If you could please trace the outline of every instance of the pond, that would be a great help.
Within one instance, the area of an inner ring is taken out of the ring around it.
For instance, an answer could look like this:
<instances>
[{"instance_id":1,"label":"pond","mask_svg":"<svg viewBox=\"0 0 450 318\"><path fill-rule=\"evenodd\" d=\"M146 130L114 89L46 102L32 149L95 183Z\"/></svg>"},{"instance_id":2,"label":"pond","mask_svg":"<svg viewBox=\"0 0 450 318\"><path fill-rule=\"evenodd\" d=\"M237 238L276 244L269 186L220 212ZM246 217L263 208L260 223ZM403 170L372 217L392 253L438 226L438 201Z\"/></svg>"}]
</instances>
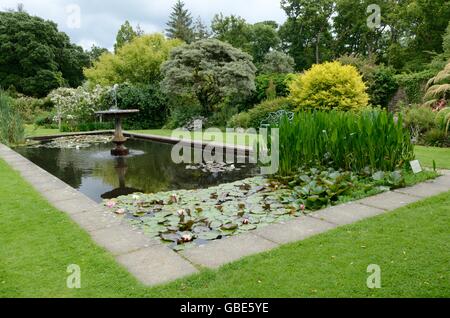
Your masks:
<instances>
[{"instance_id":1,"label":"pond","mask_svg":"<svg viewBox=\"0 0 450 318\"><path fill-rule=\"evenodd\" d=\"M173 145L145 140L131 139L125 145L132 151L128 157L114 157L109 153L113 145L108 141L93 143L79 147L71 147L45 146L52 141L44 141L36 145L20 147L14 149L19 153L37 165L97 202L137 192L150 193L185 189L186 190L210 187L247 178L258 174L259 170L254 164L237 164L225 167L226 172L215 169L196 168L186 164L175 164L170 157Z\"/></svg>"}]
</instances>

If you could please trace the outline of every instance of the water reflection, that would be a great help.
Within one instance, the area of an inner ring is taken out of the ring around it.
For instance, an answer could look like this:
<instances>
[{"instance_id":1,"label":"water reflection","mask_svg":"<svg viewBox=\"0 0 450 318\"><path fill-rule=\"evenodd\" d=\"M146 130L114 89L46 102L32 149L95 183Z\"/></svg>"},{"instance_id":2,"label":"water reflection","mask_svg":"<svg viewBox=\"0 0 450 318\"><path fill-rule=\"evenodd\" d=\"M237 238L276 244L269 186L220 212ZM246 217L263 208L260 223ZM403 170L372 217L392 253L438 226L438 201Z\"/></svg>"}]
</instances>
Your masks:
<instances>
[{"instance_id":1,"label":"water reflection","mask_svg":"<svg viewBox=\"0 0 450 318\"><path fill-rule=\"evenodd\" d=\"M132 139L127 142L128 148L132 150L130 155L121 162L119 158L115 158L110 155L110 144L95 144L87 148L75 149L43 148L32 148L22 147L15 149L20 153L36 164L99 203L103 197L110 198L117 194L127 194L132 190L149 193L182 189L192 189L213 186L226 182L233 182L257 174L259 170L253 165L235 165L241 170L217 174L205 172L198 170L187 170L185 164L174 164L171 158L172 145ZM123 189L123 193L113 192L118 189Z\"/></svg>"},{"instance_id":2,"label":"water reflection","mask_svg":"<svg viewBox=\"0 0 450 318\"><path fill-rule=\"evenodd\" d=\"M116 157L115 160L116 162L115 169L118 177L119 187L111 191L109 191L101 195L101 199L111 199L116 198L120 196L132 194L138 192L143 192L142 190L131 188L126 187L126 175L128 167L126 161L125 157Z\"/></svg>"}]
</instances>

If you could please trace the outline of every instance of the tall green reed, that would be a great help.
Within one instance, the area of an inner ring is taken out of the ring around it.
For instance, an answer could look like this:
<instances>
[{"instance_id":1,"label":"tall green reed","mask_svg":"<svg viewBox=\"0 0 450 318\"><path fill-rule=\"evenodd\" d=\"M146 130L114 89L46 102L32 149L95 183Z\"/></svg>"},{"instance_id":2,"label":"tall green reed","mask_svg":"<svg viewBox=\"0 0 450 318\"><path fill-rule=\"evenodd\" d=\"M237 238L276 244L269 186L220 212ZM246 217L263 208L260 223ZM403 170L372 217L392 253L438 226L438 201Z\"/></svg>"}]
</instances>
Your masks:
<instances>
[{"instance_id":1,"label":"tall green reed","mask_svg":"<svg viewBox=\"0 0 450 318\"><path fill-rule=\"evenodd\" d=\"M24 123L20 115L12 106L12 99L0 90L0 143L8 145L13 145L22 143L24 140Z\"/></svg>"},{"instance_id":2,"label":"tall green reed","mask_svg":"<svg viewBox=\"0 0 450 318\"><path fill-rule=\"evenodd\" d=\"M333 111L329 112L301 112L296 115L293 121L283 118L279 126L280 132L280 165L279 174L288 175L296 172L300 167L321 165L358 172L368 169L372 171L393 171L401 167L415 157L409 131L403 127L402 118L395 119L393 114L383 111L372 111L358 113Z\"/></svg>"}]
</instances>

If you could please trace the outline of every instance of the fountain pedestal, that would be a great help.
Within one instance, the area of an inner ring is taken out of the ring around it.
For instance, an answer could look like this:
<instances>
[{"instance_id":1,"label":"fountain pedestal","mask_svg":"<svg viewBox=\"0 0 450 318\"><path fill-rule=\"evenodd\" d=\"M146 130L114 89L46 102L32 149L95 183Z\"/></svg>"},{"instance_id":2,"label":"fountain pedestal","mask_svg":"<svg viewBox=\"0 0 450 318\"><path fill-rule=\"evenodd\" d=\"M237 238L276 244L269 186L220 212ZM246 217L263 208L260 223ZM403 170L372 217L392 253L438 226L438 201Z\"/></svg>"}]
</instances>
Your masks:
<instances>
[{"instance_id":1,"label":"fountain pedestal","mask_svg":"<svg viewBox=\"0 0 450 318\"><path fill-rule=\"evenodd\" d=\"M113 117L115 120L115 130L114 137L112 141L115 145L115 148L110 151L113 156L125 156L129 154L129 151L124 145L127 140L128 139L124 137L122 127L122 118L123 118L132 114L136 114L140 111L135 109L133 110L117 110L113 109L106 111L96 112L97 115L108 117Z\"/></svg>"}]
</instances>

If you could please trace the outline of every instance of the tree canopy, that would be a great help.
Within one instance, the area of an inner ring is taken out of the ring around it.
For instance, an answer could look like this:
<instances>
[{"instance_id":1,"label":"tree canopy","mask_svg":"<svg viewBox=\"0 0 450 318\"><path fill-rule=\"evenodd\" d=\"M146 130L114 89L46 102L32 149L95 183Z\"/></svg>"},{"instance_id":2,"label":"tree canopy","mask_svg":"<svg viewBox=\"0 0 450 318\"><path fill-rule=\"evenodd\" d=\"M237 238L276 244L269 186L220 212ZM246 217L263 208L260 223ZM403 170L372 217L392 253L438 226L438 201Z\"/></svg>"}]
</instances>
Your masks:
<instances>
[{"instance_id":1,"label":"tree canopy","mask_svg":"<svg viewBox=\"0 0 450 318\"><path fill-rule=\"evenodd\" d=\"M160 65L169 58L169 53L173 48L183 44L179 39L168 40L161 34L151 34L134 38L130 43L126 44L118 50L116 54L105 53L94 63L93 67L84 70L86 78L94 84L110 85L127 82L134 84L145 84L152 83L160 79Z\"/></svg>"},{"instance_id":2,"label":"tree canopy","mask_svg":"<svg viewBox=\"0 0 450 318\"><path fill-rule=\"evenodd\" d=\"M64 85L75 87L81 85L83 78L83 67L89 65L89 58L82 48L71 43L68 36L64 32L59 32L55 23L28 14L24 12L0 12L0 86L7 88L13 86L19 92L27 95L39 97L47 95L51 90Z\"/></svg>"},{"instance_id":3,"label":"tree canopy","mask_svg":"<svg viewBox=\"0 0 450 318\"><path fill-rule=\"evenodd\" d=\"M205 115L210 115L217 105L224 101L224 99L238 94L242 96L249 95L255 90L255 79L256 67L253 65L251 56L227 43L214 39L206 39L176 48L172 52L169 60L161 66L164 77L162 84L162 88L165 92L176 95L195 96L202 107Z\"/></svg>"},{"instance_id":4,"label":"tree canopy","mask_svg":"<svg viewBox=\"0 0 450 318\"><path fill-rule=\"evenodd\" d=\"M117 34L116 38L116 42L114 46L114 51L116 52L123 46L127 43L131 42L134 38L138 36L137 32L135 31L129 22L130 21L125 21L125 22L120 28Z\"/></svg>"},{"instance_id":5,"label":"tree canopy","mask_svg":"<svg viewBox=\"0 0 450 318\"><path fill-rule=\"evenodd\" d=\"M193 20L189 10L185 9L185 4L181 0L177 0L172 10L169 21L167 25L166 33L169 38L174 39L179 39L187 43L191 43L194 39L195 33L194 35Z\"/></svg>"}]
</instances>

